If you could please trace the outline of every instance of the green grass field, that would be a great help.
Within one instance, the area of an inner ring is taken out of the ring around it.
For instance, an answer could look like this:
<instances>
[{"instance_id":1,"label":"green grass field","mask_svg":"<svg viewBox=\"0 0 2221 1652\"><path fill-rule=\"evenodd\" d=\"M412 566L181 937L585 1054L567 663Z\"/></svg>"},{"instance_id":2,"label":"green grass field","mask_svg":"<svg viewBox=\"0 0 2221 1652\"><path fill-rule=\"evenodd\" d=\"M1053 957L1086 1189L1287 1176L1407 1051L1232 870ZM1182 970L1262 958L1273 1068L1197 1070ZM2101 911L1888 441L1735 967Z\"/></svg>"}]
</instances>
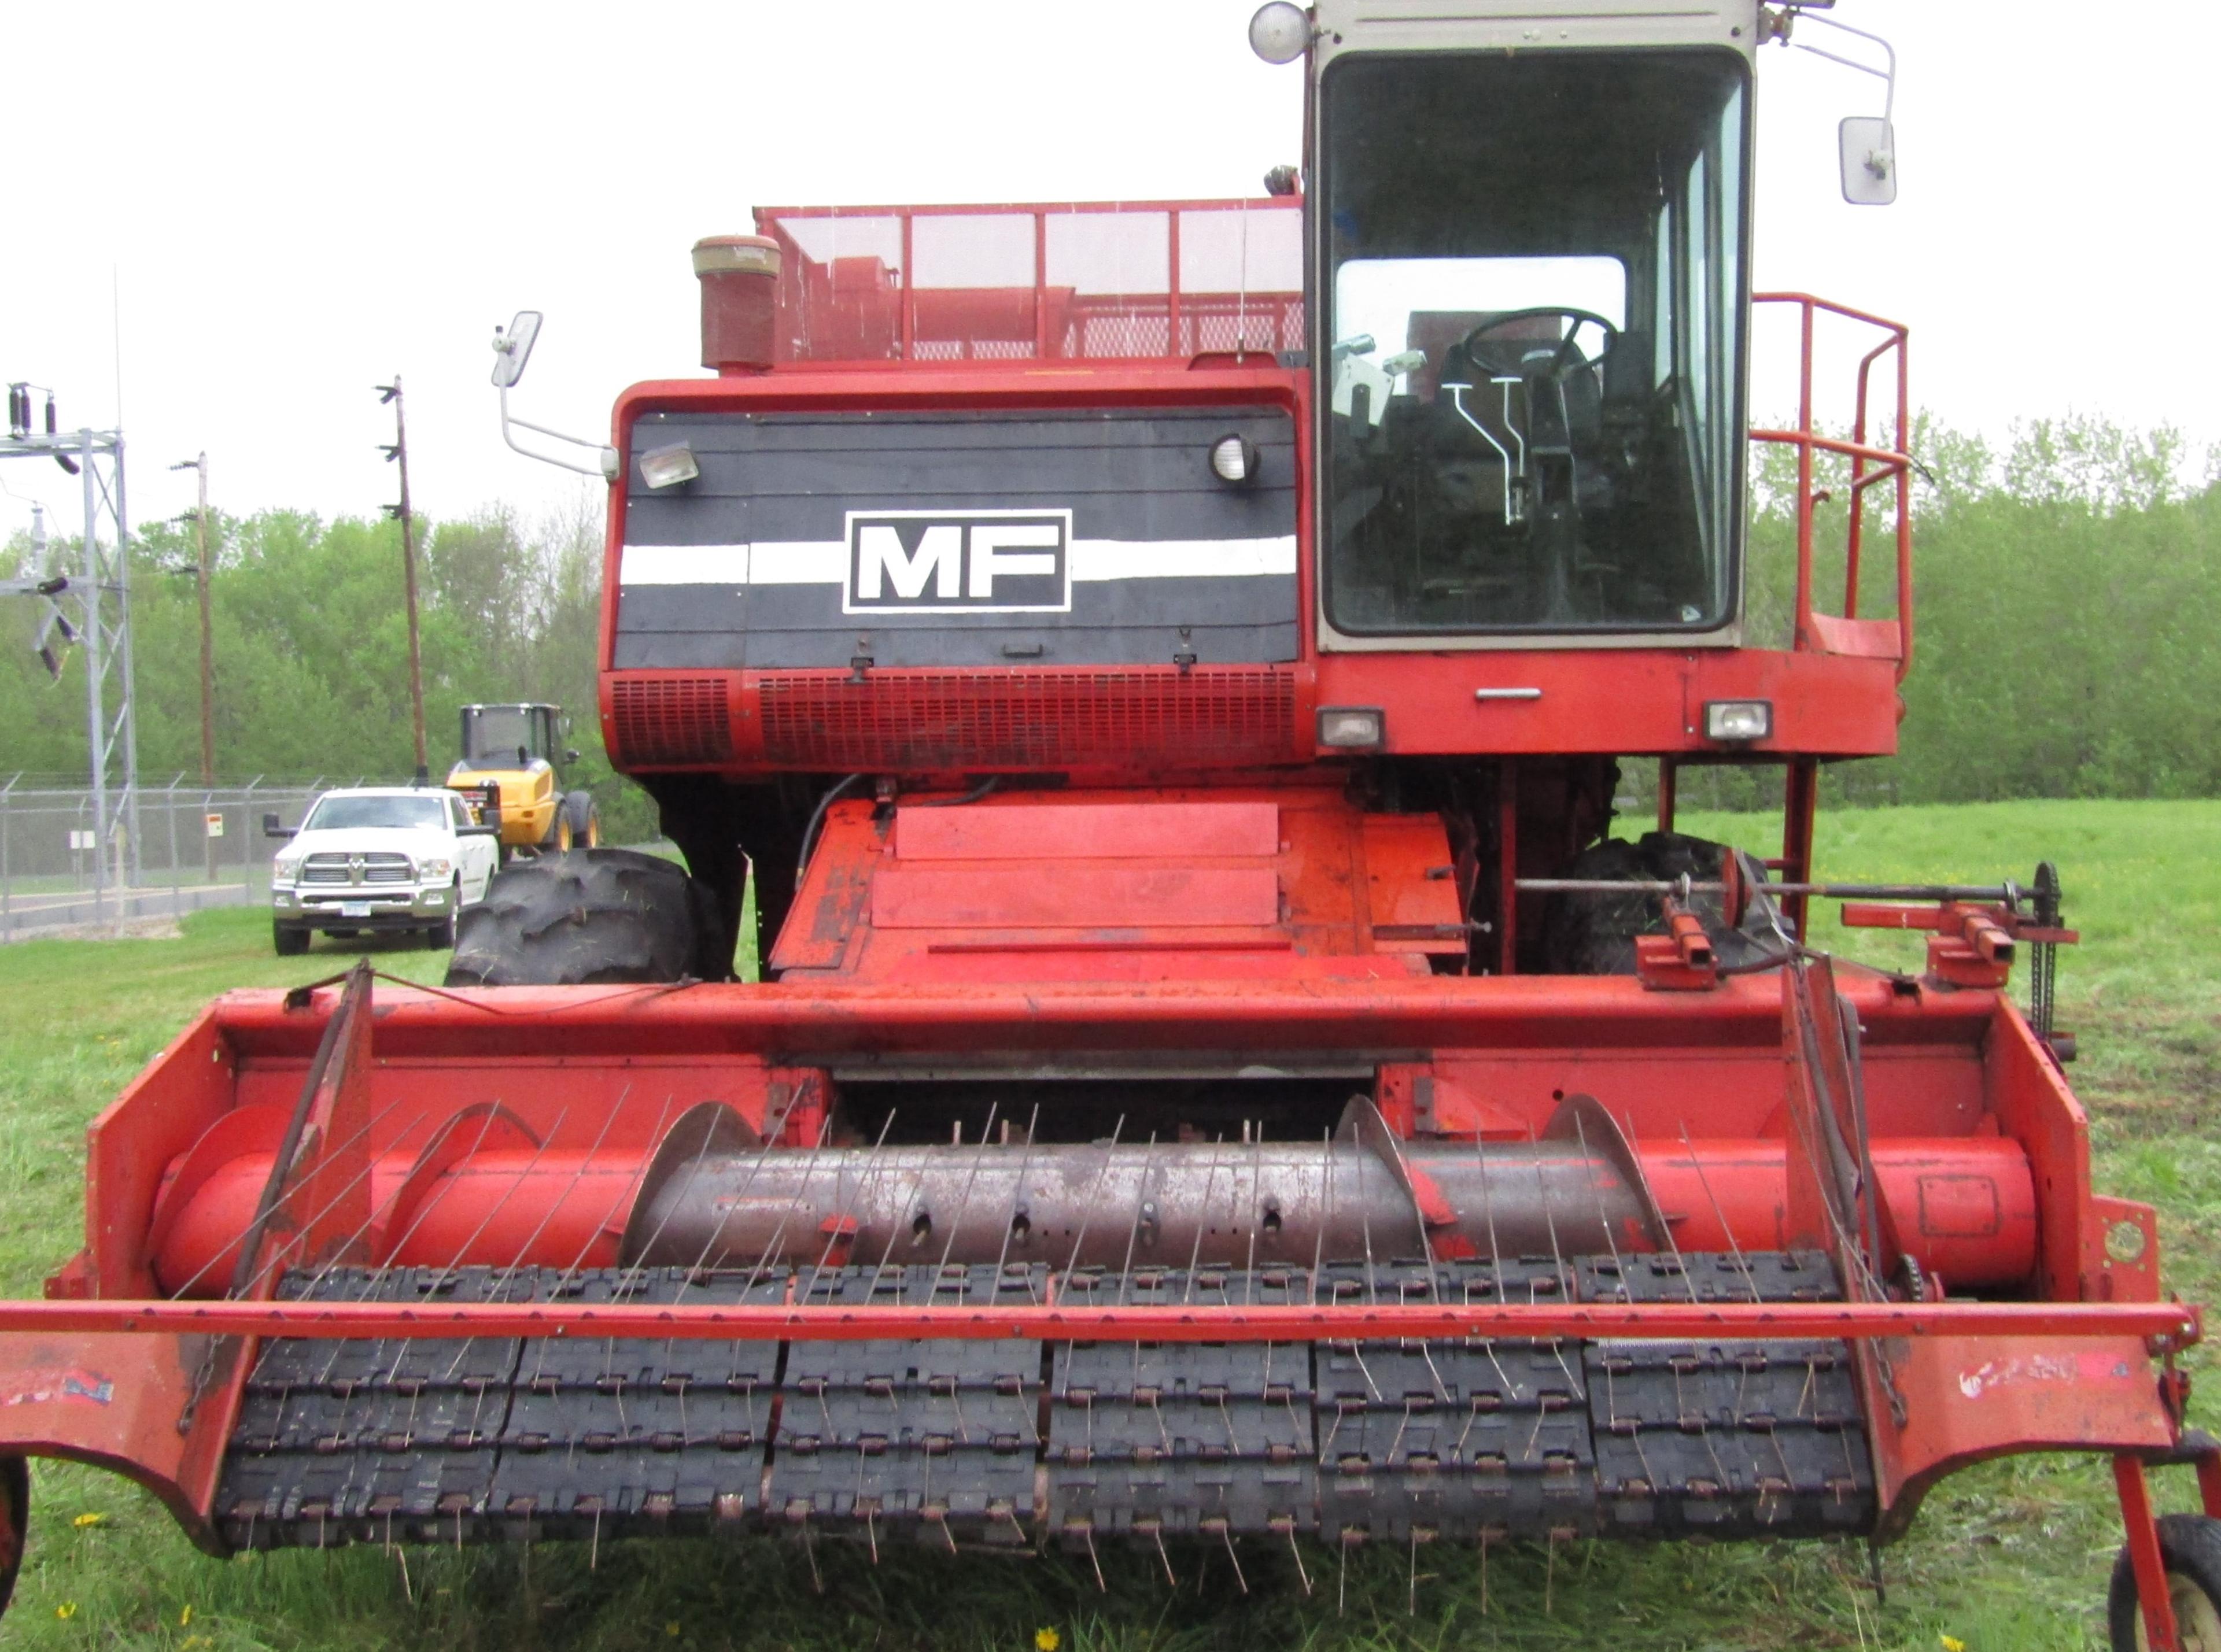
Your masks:
<instances>
[{"instance_id":1,"label":"green grass field","mask_svg":"<svg viewBox=\"0 0 2221 1652\"><path fill-rule=\"evenodd\" d=\"M2099 1604L2118 1536L2103 1466L2040 1457L1969 1472L1931 1498L1911 1537L1884 1555L1886 1605L1874 1599L1863 1549L1818 1545L1637 1548L1598 1543L1497 1552L1484 1572L1472 1551L1362 1554L1343 1574L1322 1549L1304 1555L1316 1593L1306 1599L1288 1552L1245 1543L1246 1596L1223 1554L1174 1551L1180 1587L1167 1589L1154 1557L1105 1553L1106 1592L1082 1559L1004 1560L887 1551L875 1568L860 1549L788 1543L603 1544L592 1566L577 1548L410 1552L404 1564L375 1549L214 1562L193 1553L155 1502L115 1477L66 1466L36 1468L29 1552L0 1643L11 1647L141 1646L192 1652L369 1647L649 1649L1030 1649L1043 1630L1074 1652L1267 1647L1359 1652L1386 1648L1937 1649L1948 1635L1974 1652L2102 1646ZM1824 814L1818 870L1839 878L2026 878L2040 855L2059 862L2083 945L2061 957L2060 1019L2082 1039L2075 1082L2094 1116L2101 1188L2160 1205L2172 1287L2205 1299L2221 1279L2221 1147L2210 1139L2221 1048L2221 803L2038 802ZM0 949L0 1175L14 1190L0 1229L0 1291L26 1295L80 1243L82 1127L207 998L233 985L291 985L342 969L356 950L322 942L306 959L275 959L260 912L215 912L188 920L182 940L35 943ZM1824 910L1815 938L1878 962L1918 963L1918 938L1841 932ZM1683 827L1761 847L1771 822L1692 814ZM376 949L394 972L436 980L445 955ZM2169 1506L2190 1506L2187 1474L2162 1480Z\"/></svg>"}]
</instances>

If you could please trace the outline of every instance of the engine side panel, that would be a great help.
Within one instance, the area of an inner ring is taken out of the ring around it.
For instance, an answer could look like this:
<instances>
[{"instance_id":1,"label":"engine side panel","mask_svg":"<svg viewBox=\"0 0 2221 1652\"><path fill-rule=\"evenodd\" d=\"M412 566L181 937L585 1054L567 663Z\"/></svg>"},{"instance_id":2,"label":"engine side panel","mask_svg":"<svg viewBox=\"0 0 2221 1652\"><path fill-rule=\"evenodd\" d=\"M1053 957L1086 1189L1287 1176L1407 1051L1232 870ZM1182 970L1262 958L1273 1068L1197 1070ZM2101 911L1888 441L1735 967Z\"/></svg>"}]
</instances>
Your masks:
<instances>
[{"instance_id":1,"label":"engine side panel","mask_svg":"<svg viewBox=\"0 0 2221 1652\"><path fill-rule=\"evenodd\" d=\"M1295 430L1288 415L1271 408L1138 409L852 414L644 412L631 427L633 457L685 441L699 464L699 477L657 493L635 474L627 498L612 661L615 669L848 669L859 658L877 667L1261 664L1293 660L1298 653ZM1209 450L1228 434L1247 439L1261 457L1257 480L1233 486L1212 474Z\"/></svg>"}]
</instances>

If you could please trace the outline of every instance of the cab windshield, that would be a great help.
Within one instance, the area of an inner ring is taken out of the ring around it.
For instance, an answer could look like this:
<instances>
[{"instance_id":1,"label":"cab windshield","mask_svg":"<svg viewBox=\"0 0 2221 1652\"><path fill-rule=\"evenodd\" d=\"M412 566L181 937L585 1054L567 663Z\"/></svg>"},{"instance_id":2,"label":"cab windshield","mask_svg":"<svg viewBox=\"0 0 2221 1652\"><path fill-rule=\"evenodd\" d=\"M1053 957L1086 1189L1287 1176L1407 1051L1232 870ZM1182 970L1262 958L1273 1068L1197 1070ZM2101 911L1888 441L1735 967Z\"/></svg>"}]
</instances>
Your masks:
<instances>
[{"instance_id":1,"label":"cab windshield","mask_svg":"<svg viewBox=\"0 0 2221 1652\"><path fill-rule=\"evenodd\" d=\"M522 764L548 754L542 708L529 707L479 706L466 708L463 714L463 754L467 761Z\"/></svg>"},{"instance_id":2,"label":"cab windshield","mask_svg":"<svg viewBox=\"0 0 2221 1652\"><path fill-rule=\"evenodd\" d=\"M328 795L320 801L303 825L303 832L359 829L441 830L450 824L442 795Z\"/></svg>"},{"instance_id":3,"label":"cab windshield","mask_svg":"<svg viewBox=\"0 0 2221 1652\"><path fill-rule=\"evenodd\" d=\"M1331 65L1323 84L1321 147L1327 401L1324 597L1329 622L1344 633L1710 630L1733 618L1741 500L1746 161L1744 65L1725 53L1352 56Z\"/></svg>"}]
</instances>

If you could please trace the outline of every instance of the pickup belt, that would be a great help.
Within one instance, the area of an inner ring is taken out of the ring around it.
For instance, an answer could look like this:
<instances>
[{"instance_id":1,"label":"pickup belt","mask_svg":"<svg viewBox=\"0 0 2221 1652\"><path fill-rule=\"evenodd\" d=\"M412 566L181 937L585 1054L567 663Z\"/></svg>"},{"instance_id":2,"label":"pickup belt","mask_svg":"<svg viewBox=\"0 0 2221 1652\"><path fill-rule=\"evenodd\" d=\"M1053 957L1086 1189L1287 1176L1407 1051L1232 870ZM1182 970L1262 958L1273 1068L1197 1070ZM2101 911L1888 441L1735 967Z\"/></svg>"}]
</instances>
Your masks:
<instances>
[{"instance_id":1,"label":"pickup belt","mask_svg":"<svg viewBox=\"0 0 2221 1652\"><path fill-rule=\"evenodd\" d=\"M1842 1342L1454 1339L1287 1343L1064 1343L962 1338L873 1342L484 1337L272 1340L263 1344L229 1443L215 1513L235 1548L604 1538L776 1529L866 1542L1091 1549L1099 1542L1488 1541L1581 1536L1754 1537L1864 1535L1878 1510L1851 1358ZM1157 1305L1835 1300L1841 1294L1831 1262L1815 1252L1327 1263L1316 1268L1079 1269L1057 1278L1061 1301ZM1048 1271L1038 1263L748 1271L684 1269L332 1270L286 1276L278 1294L291 1300L974 1306L1045 1300Z\"/></svg>"}]
</instances>

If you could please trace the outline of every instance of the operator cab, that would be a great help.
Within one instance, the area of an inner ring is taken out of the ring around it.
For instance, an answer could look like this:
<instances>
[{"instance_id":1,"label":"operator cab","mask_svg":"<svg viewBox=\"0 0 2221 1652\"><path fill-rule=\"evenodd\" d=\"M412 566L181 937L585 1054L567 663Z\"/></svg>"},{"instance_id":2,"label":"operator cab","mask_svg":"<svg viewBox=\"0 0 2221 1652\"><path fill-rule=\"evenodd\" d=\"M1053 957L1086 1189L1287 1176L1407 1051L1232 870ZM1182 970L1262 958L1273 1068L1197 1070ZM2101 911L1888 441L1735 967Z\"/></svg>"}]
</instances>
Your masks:
<instances>
[{"instance_id":1,"label":"operator cab","mask_svg":"<svg viewBox=\"0 0 2221 1652\"><path fill-rule=\"evenodd\" d=\"M553 765L563 753L560 745L562 717L559 708L549 703L479 704L463 706L460 715L461 766L467 768L529 767L535 761Z\"/></svg>"},{"instance_id":2,"label":"operator cab","mask_svg":"<svg viewBox=\"0 0 2221 1652\"><path fill-rule=\"evenodd\" d=\"M1644 50L1346 52L1325 64L1316 95L1314 235L1323 398L1322 645L1365 647L1367 639L1628 633L1729 641L1737 614L1748 190L1749 61L1738 51Z\"/></svg>"}]
</instances>

